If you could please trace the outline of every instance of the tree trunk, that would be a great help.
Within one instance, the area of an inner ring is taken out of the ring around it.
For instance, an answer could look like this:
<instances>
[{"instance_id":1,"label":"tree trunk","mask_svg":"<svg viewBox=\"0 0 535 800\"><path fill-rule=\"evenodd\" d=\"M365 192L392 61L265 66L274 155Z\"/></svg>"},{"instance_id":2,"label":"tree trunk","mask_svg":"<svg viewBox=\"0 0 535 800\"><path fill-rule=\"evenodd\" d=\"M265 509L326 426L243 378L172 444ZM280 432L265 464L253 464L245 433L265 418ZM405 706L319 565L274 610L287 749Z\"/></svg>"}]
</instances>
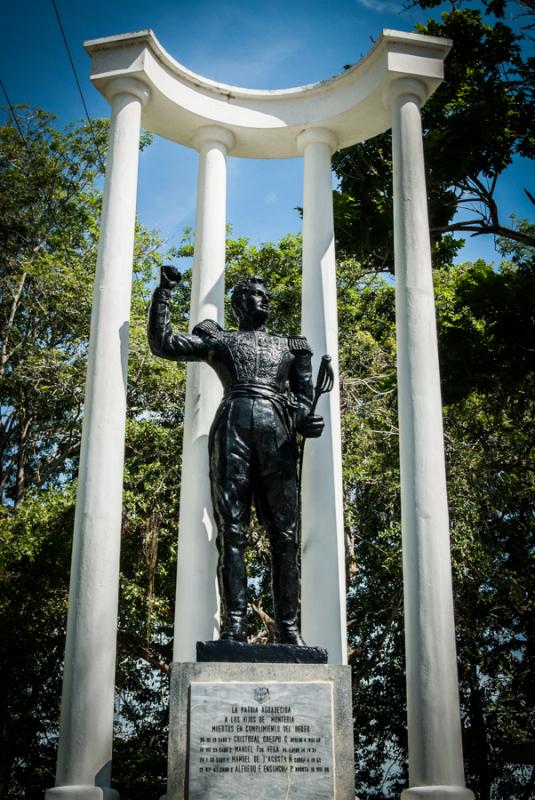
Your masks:
<instances>
[{"instance_id":1,"label":"tree trunk","mask_svg":"<svg viewBox=\"0 0 535 800\"><path fill-rule=\"evenodd\" d=\"M23 415L20 423L19 442L19 446L17 462L17 469L15 489L15 508L19 505L24 495L26 472L26 459L28 447L28 434L31 422L31 418L26 419Z\"/></svg>"},{"instance_id":2,"label":"tree trunk","mask_svg":"<svg viewBox=\"0 0 535 800\"><path fill-rule=\"evenodd\" d=\"M7 709L7 700L4 696L0 702L3 709L0 719L0 800L8 797L11 772L13 761L13 753L10 744L10 739L8 725L8 720L6 715Z\"/></svg>"},{"instance_id":3,"label":"tree trunk","mask_svg":"<svg viewBox=\"0 0 535 800\"><path fill-rule=\"evenodd\" d=\"M472 750L474 754L474 763L478 778L478 800L491 800L491 779L489 767L489 747L482 698L482 694L477 675L473 673L470 688L470 700L469 711L471 726Z\"/></svg>"},{"instance_id":4,"label":"tree trunk","mask_svg":"<svg viewBox=\"0 0 535 800\"><path fill-rule=\"evenodd\" d=\"M1 374L3 374L9 357L8 347L9 337L12 327L26 278L27 273L23 272L14 293L9 316L6 325L2 338L2 346L0 352L0 366Z\"/></svg>"}]
</instances>

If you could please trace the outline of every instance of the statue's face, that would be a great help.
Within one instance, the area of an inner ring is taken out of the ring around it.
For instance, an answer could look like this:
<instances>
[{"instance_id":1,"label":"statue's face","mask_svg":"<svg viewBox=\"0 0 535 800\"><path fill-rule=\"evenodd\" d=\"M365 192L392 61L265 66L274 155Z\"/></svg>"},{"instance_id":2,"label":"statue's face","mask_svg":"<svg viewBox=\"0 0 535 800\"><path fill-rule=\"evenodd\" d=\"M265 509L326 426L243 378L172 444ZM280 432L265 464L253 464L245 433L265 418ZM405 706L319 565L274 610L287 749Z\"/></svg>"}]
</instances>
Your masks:
<instances>
[{"instance_id":1,"label":"statue's face","mask_svg":"<svg viewBox=\"0 0 535 800\"><path fill-rule=\"evenodd\" d=\"M242 309L245 315L251 318L257 319L262 317L266 319L269 311L269 297L264 287L259 284L252 284L242 300Z\"/></svg>"}]
</instances>

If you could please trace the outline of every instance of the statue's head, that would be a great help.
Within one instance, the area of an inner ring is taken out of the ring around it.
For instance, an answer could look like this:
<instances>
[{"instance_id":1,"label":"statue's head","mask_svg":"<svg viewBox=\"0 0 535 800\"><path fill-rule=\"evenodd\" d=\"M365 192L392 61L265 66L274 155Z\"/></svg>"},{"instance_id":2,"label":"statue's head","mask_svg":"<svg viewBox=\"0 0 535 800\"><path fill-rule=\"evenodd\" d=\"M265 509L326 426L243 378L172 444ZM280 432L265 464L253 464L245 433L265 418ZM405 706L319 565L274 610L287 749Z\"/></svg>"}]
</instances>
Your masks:
<instances>
[{"instance_id":1,"label":"statue's head","mask_svg":"<svg viewBox=\"0 0 535 800\"><path fill-rule=\"evenodd\" d=\"M263 325L268 316L269 308L269 297L263 278L256 276L240 279L233 289L231 296L231 301L233 310L240 324L248 322L255 327Z\"/></svg>"}]
</instances>

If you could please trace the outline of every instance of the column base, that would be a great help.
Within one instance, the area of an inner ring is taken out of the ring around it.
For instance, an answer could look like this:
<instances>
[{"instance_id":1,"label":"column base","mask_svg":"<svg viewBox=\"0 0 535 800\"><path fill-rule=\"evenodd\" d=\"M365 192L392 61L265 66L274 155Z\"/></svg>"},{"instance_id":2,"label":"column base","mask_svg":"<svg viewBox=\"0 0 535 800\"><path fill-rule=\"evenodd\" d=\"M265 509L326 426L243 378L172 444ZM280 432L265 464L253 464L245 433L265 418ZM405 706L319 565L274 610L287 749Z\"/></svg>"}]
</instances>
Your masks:
<instances>
[{"instance_id":1,"label":"column base","mask_svg":"<svg viewBox=\"0 0 535 800\"><path fill-rule=\"evenodd\" d=\"M443 785L435 785L431 786L416 786L408 788L401 793L402 800L474 800L474 795L472 791L463 786Z\"/></svg>"},{"instance_id":2,"label":"column base","mask_svg":"<svg viewBox=\"0 0 535 800\"><path fill-rule=\"evenodd\" d=\"M64 786L59 786L46 790L45 795L45 800L119 800L119 794L116 790L109 787L101 787L93 785L66 785Z\"/></svg>"}]
</instances>

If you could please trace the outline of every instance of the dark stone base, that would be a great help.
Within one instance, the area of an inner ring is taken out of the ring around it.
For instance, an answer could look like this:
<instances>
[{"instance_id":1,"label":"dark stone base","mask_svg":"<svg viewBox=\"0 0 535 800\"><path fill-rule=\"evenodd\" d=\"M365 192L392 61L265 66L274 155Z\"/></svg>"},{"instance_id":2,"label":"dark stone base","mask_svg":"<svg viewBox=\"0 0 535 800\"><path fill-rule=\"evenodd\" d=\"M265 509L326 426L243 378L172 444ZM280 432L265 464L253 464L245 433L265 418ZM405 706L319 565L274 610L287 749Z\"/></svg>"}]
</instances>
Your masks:
<instances>
[{"instance_id":1,"label":"dark stone base","mask_svg":"<svg viewBox=\"0 0 535 800\"><path fill-rule=\"evenodd\" d=\"M286 644L251 644L228 640L218 640L216 641L197 642L196 649L197 662L256 663L284 663L307 664L326 664L328 660L327 650L319 647L301 646Z\"/></svg>"}]
</instances>

